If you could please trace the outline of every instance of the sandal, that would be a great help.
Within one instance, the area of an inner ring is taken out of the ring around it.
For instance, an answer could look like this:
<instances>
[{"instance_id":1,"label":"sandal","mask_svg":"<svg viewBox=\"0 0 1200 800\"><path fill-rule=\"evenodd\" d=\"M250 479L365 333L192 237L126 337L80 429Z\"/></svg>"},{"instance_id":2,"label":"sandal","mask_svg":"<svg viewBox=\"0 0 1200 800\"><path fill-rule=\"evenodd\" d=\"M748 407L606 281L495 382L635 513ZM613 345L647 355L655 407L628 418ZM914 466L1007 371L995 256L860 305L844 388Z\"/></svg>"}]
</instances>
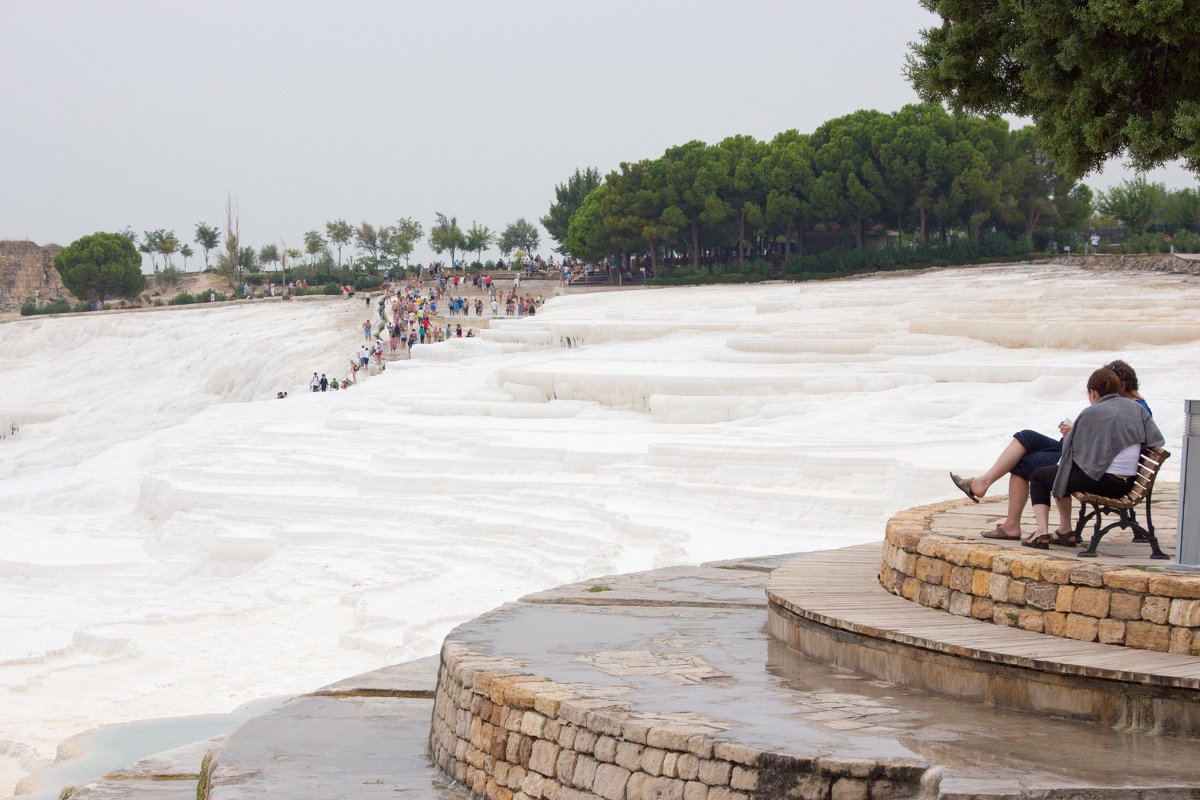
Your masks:
<instances>
[{"instance_id":1,"label":"sandal","mask_svg":"<svg viewBox=\"0 0 1200 800\"><path fill-rule=\"evenodd\" d=\"M1006 533L998 526L995 528L990 530L986 530L980 533L980 536L987 539L1017 541L1023 538L1019 535L1015 536L1011 536Z\"/></svg>"},{"instance_id":2,"label":"sandal","mask_svg":"<svg viewBox=\"0 0 1200 800\"><path fill-rule=\"evenodd\" d=\"M1030 538L1021 540L1021 546L1043 550L1048 550L1052 538L1050 533L1031 536Z\"/></svg>"},{"instance_id":3,"label":"sandal","mask_svg":"<svg viewBox=\"0 0 1200 800\"><path fill-rule=\"evenodd\" d=\"M1049 544L1059 546L1073 548L1077 547L1080 541L1078 536L1072 531L1065 532L1057 531L1049 537Z\"/></svg>"},{"instance_id":4,"label":"sandal","mask_svg":"<svg viewBox=\"0 0 1200 800\"><path fill-rule=\"evenodd\" d=\"M979 498L972 492L970 485L970 479L965 479L951 472L950 475L952 481L956 487L975 503L980 503Z\"/></svg>"}]
</instances>

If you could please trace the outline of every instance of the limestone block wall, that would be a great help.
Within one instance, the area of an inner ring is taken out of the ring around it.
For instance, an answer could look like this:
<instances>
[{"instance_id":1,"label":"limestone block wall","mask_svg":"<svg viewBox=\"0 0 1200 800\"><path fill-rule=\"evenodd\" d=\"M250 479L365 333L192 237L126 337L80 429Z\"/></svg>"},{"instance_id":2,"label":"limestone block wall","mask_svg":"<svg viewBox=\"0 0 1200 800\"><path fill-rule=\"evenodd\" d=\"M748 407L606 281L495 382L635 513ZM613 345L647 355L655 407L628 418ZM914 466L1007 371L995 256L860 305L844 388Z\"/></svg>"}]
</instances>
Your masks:
<instances>
[{"instance_id":1,"label":"limestone block wall","mask_svg":"<svg viewBox=\"0 0 1200 800\"><path fill-rule=\"evenodd\" d=\"M42 247L30 241L0 241L0 311L10 311L18 309L22 304L37 297L42 303L62 297L74 301L72 295L65 289L53 264L53 258L64 248L53 244Z\"/></svg>"},{"instance_id":2,"label":"limestone block wall","mask_svg":"<svg viewBox=\"0 0 1200 800\"><path fill-rule=\"evenodd\" d=\"M785 800L870 800L919 797L923 777L929 784L937 773L920 762L831 757L797 757L723 740L710 728L640 715L588 688L562 684L521 672L513 662L472 652L460 643L447 641L442 651L430 738L431 753L437 767L478 796L492 800L596 800Z\"/></svg>"},{"instance_id":3,"label":"limestone block wall","mask_svg":"<svg viewBox=\"0 0 1200 800\"><path fill-rule=\"evenodd\" d=\"M1056 255L1053 259L1054 263L1100 271L1117 270L1137 270L1192 274L1200 274L1200 261L1182 258L1173 254L1131 254L1127 255L1107 254L1073 254L1071 255Z\"/></svg>"},{"instance_id":4,"label":"limestone block wall","mask_svg":"<svg viewBox=\"0 0 1200 800\"><path fill-rule=\"evenodd\" d=\"M999 545L930 534L927 523L932 507L906 510L892 518L887 526L879 579L884 588L911 601L953 614L1055 636L1179 654L1200 655L1200 576L1094 564L1033 550L1014 551Z\"/></svg>"}]
</instances>

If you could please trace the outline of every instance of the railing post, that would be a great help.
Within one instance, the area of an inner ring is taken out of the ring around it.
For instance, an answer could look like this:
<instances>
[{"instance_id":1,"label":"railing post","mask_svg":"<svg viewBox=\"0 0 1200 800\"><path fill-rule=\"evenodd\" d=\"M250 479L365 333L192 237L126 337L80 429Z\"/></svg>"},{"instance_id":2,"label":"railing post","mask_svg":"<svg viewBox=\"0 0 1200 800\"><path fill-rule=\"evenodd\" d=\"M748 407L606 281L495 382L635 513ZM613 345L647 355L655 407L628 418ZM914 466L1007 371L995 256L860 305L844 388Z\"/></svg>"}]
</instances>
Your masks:
<instances>
[{"instance_id":1,"label":"railing post","mask_svg":"<svg viewBox=\"0 0 1200 800\"><path fill-rule=\"evenodd\" d=\"M1179 506L1176 561L1180 566L1200 567L1200 400L1186 400L1179 498Z\"/></svg>"}]
</instances>

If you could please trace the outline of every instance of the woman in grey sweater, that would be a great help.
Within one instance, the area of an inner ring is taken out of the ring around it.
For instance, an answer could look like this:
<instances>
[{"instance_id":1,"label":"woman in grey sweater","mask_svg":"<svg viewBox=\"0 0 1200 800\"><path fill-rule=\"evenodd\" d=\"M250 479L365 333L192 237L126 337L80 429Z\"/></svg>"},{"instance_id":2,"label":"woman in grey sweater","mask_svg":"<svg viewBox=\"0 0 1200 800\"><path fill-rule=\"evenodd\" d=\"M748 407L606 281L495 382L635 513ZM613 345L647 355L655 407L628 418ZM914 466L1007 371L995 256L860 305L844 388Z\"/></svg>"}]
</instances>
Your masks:
<instances>
[{"instance_id":1,"label":"woman in grey sweater","mask_svg":"<svg viewBox=\"0 0 1200 800\"><path fill-rule=\"evenodd\" d=\"M1147 446L1160 446L1164 444L1163 436L1147 410L1137 402L1120 395L1121 381L1111 369L1103 368L1092 373L1087 384L1090 405L1082 411L1063 440L1061 461L1058 466L1041 467L1033 472L1030 482L1030 494L1037 524L1035 532L1021 543L1026 546L1047 550L1050 544L1074 547L1078 543L1072 526L1071 493L1082 491L1118 499L1130 490L1136 473L1141 450ZM1048 530L1051 495L1059 511L1059 528L1052 534Z\"/></svg>"}]
</instances>

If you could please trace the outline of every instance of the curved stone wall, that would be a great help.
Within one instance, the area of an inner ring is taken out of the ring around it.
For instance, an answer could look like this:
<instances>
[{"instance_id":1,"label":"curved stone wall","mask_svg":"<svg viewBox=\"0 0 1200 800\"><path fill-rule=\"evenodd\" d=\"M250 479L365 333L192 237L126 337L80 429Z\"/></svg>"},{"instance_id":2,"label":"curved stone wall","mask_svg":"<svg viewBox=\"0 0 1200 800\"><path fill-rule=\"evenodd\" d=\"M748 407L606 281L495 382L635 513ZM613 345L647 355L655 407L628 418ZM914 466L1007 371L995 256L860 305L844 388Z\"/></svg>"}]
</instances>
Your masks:
<instances>
[{"instance_id":1,"label":"curved stone wall","mask_svg":"<svg viewBox=\"0 0 1200 800\"><path fill-rule=\"evenodd\" d=\"M493 800L552 798L559 800L645 800L663 798L682 800L765 800L769 798L911 798L919 795L927 767L908 760L877 760L834 756L798 757L721 740L702 725L692 726L651 721L627 712L596 688L560 684L521 670L518 662L477 653L459 643L447 641L442 650L430 742L434 762L444 773L466 786L475 795Z\"/></svg>"},{"instance_id":2,"label":"curved stone wall","mask_svg":"<svg viewBox=\"0 0 1200 800\"><path fill-rule=\"evenodd\" d=\"M1179 654L1200 655L1200 576L1159 569L1151 570L1089 563L1044 552L930 533L930 519L934 513L969 501L960 500L906 510L893 517L887 524L879 581L886 590L911 601L957 615L1055 636Z\"/></svg>"}]
</instances>

